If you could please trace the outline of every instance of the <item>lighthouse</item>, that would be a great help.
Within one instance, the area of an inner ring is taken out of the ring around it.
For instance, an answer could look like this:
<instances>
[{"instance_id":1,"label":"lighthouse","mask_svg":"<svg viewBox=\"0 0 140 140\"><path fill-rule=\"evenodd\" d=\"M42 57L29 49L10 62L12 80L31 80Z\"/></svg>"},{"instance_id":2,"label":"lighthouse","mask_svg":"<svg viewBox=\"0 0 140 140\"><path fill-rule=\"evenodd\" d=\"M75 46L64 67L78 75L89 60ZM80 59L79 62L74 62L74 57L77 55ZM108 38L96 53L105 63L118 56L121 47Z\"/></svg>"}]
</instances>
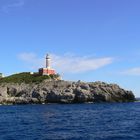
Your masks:
<instances>
[{"instance_id":1,"label":"lighthouse","mask_svg":"<svg viewBox=\"0 0 140 140\"><path fill-rule=\"evenodd\" d=\"M47 54L46 57L46 67L44 68L40 68L39 70L39 74L42 75L52 75L56 74L55 70L51 68L51 58L49 54Z\"/></svg>"},{"instance_id":2,"label":"lighthouse","mask_svg":"<svg viewBox=\"0 0 140 140\"><path fill-rule=\"evenodd\" d=\"M48 53L46 56L46 68L50 69L51 68L50 63L51 65L51 59Z\"/></svg>"}]
</instances>

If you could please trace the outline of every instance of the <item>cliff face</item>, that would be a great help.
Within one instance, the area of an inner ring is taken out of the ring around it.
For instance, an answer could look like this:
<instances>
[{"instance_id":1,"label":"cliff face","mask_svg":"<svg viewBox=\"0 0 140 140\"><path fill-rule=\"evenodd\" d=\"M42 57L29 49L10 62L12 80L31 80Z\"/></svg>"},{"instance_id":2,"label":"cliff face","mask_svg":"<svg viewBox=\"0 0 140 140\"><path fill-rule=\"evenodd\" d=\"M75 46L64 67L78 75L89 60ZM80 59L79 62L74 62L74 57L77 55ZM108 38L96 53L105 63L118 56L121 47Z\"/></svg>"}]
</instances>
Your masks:
<instances>
[{"instance_id":1,"label":"cliff face","mask_svg":"<svg viewBox=\"0 0 140 140\"><path fill-rule=\"evenodd\" d=\"M135 99L134 95L131 91L127 91L119 87L118 85L114 84L109 84L102 82L87 83L79 82L58 81L49 81L45 81L38 84L33 83L31 84L23 84L25 83L19 84L14 84L10 83L4 84L3 82L0 86L0 104L19 104L40 103L75 103L94 102L125 102L134 101Z\"/></svg>"}]
</instances>

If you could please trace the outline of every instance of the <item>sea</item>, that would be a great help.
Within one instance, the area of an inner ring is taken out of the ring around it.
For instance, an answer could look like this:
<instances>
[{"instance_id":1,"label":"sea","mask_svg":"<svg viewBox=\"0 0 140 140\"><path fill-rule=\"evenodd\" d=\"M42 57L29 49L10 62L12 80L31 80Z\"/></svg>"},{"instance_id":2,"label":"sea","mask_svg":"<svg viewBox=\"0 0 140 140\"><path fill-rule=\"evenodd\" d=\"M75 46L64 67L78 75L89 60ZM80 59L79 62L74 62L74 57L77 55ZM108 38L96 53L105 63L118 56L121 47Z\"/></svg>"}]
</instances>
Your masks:
<instances>
[{"instance_id":1,"label":"sea","mask_svg":"<svg viewBox=\"0 0 140 140\"><path fill-rule=\"evenodd\" d=\"M0 140L140 140L140 102L136 102L132 103L104 103L82 104L57 104L35 105L20 105L0 106Z\"/></svg>"}]
</instances>

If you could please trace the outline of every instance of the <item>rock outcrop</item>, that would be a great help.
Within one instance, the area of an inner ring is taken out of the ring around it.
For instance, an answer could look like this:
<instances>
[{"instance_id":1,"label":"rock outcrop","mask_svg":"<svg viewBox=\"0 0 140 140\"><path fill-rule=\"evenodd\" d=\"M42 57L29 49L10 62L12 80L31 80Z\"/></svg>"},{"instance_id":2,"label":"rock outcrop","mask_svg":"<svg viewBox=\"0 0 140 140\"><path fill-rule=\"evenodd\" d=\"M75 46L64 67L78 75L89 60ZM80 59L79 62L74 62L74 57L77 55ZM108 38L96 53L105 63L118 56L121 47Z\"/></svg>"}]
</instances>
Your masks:
<instances>
[{"instance_id":1,"label":"rock outcrop","mask_svg":"<svg viewBox=\"0 0 140 140\"><path fill-rule=\"evenodd\" d=\"M38 84L32 83L28 84L22 83L23 84L9 83L2 83L0 86L0 104L36 104L57 103L75 103L96 102L128 102L136 100L134 94L130 91L125 90L119 87L118 85L114 84L109 84L102 82L96 82L88 83L80 82L56 81L45 81Z\"/></svg>"}]
</instances>

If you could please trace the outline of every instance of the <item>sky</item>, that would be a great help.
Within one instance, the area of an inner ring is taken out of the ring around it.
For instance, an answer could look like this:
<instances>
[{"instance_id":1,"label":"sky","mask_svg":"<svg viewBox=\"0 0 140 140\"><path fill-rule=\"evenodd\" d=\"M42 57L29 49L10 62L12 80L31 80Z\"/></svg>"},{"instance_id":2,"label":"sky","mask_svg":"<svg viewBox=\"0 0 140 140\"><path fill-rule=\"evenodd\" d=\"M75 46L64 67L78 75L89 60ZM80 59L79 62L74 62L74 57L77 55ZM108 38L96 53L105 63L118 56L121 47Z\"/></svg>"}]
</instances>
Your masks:
<instances>
[{"instance_id":1,"label":"sky","mask_svg":"<svg viewBox=\"0 0 140 140\"><path fill-rule=\"evenodd\" d=\"M140 7L139 9L140 1L138 0L0 0L0 72L4 73L6 76L15 73L31 71L36 72L40 67L44 67L45 55L49 53L52 59L52 66L62 77L65 80L75 81L80 80L89 82L100 81L119 84L123 88L133 91L136 97L140 97Z\"/></svg>"}]
</instances>

